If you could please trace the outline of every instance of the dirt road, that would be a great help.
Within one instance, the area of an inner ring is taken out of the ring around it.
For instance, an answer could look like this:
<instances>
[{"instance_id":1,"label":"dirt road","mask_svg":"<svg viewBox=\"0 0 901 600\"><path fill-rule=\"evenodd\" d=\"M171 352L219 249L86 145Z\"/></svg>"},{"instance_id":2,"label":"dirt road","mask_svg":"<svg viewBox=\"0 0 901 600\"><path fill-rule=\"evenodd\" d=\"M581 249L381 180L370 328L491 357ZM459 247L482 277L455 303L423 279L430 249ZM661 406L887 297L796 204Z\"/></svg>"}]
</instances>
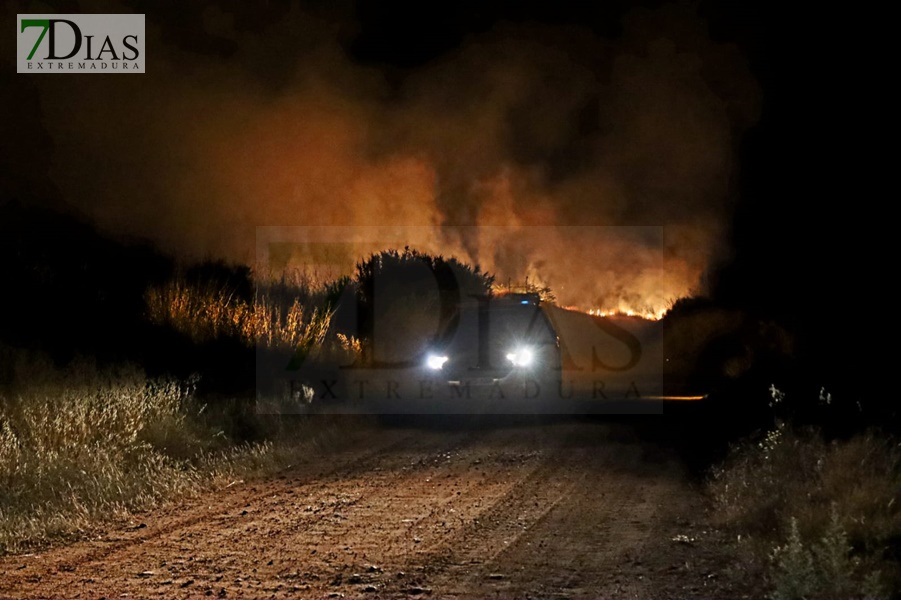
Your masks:
<instances>
[{"instance_id":1,"label":"dirt road","mask_svg":"<svg viewBox=\"0 0 901 600\"><path fill-rule=\"evenodd\" d=\"M88 540L38 554L0 558L0 597L51 598L321 598L336 597L395 598L709 598L732 597L714 535L703 526L703 498L689 483L678 461L664 450L634 436L627 426L585 420L512 426L375 428L337 450L322 451L271 481L235 484L203 497L142 515L130 525L113 528Z\"/></svg>"}]
</instances>

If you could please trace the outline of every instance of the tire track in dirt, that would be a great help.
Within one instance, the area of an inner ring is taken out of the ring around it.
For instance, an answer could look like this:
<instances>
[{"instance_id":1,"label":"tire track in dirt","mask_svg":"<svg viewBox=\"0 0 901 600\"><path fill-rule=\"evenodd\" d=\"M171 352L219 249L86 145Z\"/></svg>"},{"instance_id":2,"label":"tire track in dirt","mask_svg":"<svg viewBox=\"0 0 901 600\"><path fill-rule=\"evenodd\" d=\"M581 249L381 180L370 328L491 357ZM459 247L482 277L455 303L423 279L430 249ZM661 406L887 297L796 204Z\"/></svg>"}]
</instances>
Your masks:
<instances>
[{"instance_id":1,"label":"tire track in dirt","mask_svg":"<svg viewBox=\"0 0 901 600\"><path fill-rule=\"evenodd\" d=\"M214 525L226 522L248 505L278 494L294 490L298 486L308 485L315 493L329 490L353 472L371 468L395 449L411 443L417 436L412 430L393 430L374 435L367 430L360 435L348 436L348 446L343 449L313 453L305 462L273 481L239 485L229 489L205 494L196 499L154 511L148 515L138 516L152 524L114 530L100 538L37 554L24 561L26 568L0 569L0 595L22 584L33 583L60 573L88 572L82 579L89 584L105 575L105 568L91 570L91 563L111 563L115 556L175 534L182 536L193 530L208 532ZM147 569L132 570L139 574Z\"/></svg>"},{"instance_id":2,"label":"tire track in dirt","mask_svg":"<svg viewBox=\"0 0 901 600\"><path fill-rule=\"evenodd\" d=\"M288 534L320 538L343 517L338 511L353 511L363 498L380 505L399 488L398 479L407 476L410 469L422 469L442 456L464 448L486 434L483 430L431 433L408 429L387 429L365 437L366 448L354 447L320 457L328 466L314 459L275 480L231 490L224 495L212 494L190 505L188 516L176 513L173 520L166 513L148 521L162 521L159 525L138 530L121 531L101 541L93 540L43 554L27 568L3 574L0 593L69 573L65 594L83 592L102 594L104 581L115 577L130 590L189 581L192 588L223 582L244 583L240 575L230 579L223 574L242 569L273 548L286 547ZM305 560L312 573L319 562L325 563L322 571L334 571L328 558L338 559L336 550L329 550L325 560ZM297 545L288 554L288 560L296 563ZM159 591L172 593L172 587L164 587ZM82 575L71 588L75 574ZM267 566L274 567L275 559L270 558ZM354 514L353 522L366 517ZM342 535L337 530L329 538Z\"/></svg>"},{"instance_id":3,"label":"tire track in dirt","mask_svg":"<svg viewBox=\"0 0 901 600\"><path fill-rule=\"evenodd\" d=\"M266 574L252 579L244 578L242 584L277 589L284 583L281 578L309 580L307 585L340 579L354 569L354 565L368 559L365 545L356 541L369 539L371 525L360 535L360 524L375 524L381 511L396 504L398 491L412 471L423 470L422 462L436 461L479 438L481 433L465 433L443 434L437 439L417 433L415 439L406 439L404 444L392 447L390 454L383 456L378 466L366 465L338 481L312 489L297 488L285 494L268 496L257 506L250 507L249 519L231 518L240 525L226 524L211 532L182 532L175 539L161 540L157 546L180 544L196 533L203 536L204 551L194 553L194 561L206 564L212 569L205 579L223 580L223 573L239 574L239 567L247 564L249 555L267 558L255 567L266 566ZM296 569L302 558L303 574ZM384 552L384 544L375 547ZM187 554L185 545L178 549Z\"/></svg>"},{"instance_id":4,"label":"tire track in dirt","mask_svg":"<svg viewBox=\"0 0 901 600\"><path fill-rule=\"evenodd\" d=\"M370 502L366 519L372 529L371 540L378 540L377 545L364 546L373 551L377 550L385 562L400 565L432 560L435 549L445 546L458 536L460 530L470 526L484 512L490 510L542 464L542 452L536 451L505 450L506 446L521 440L522 431L498 431L481 440L479 445L465 449L442 464L417 473L410 472L402 489L394 489L389 502ZM504 470L502 478L497 476L499 464ZM339 533L352 533L348 530Z\"/></svg>"},{"instance_id":5,"label":"tire track in dirt","mask_svg":"<svg viewBox=\"0 0 901 600\"><path fill-rule=\"evenodd\" d=\"M473 573L469 580L474 588L490 589L502 595L514 595L526 591L550 598L591 597L644 598L646 589L644 578L631 578L623 575L625 563L641 556L646 537L652 529L651 522L652 512L643 500L645 481L643 477L615 469L605 477L586 477L534 527L526 531L480 570ZM492 573L504 576L496 580Z\"/></svg>"},{"instance_id":6,"label":"tire track in dirt","mask_svg":"<svg viewBox=\"0 0 901 600\"><path fill-rule=\"evenodd\" d=\"M470 523L496 499L509 495L509 489L526 476L539 464L537 451L507 451L506 446L522 443L523 431L503 429L477 435L468 434L457 443L440 443L429 434L421 434L431 448L429 452L404 448L372 474L346 483L361 490L352 503L343 504L315 519L290 528L275 541L278 547L290 548L289 552L276 556L264 546L253 549L270 557L267 574L241 584L274 593L295 590L317 597L340 593L402 593L419 588L420 557L425 549L438 543L457 529ZM508 467L502 478L497 476L498 460Z\"/></svg>"},{"instance_id":7,"label":"tire track in dirt","mask_svg":"<svg viewBox=\"0 0 901 600\"><path fill-rule=\"evenodd\" d=\"M681 478L672 476L681 469L672 462L649 468L643 461L641 446L609 442L600 453L595 442L591 446L564 448L552 455L525 480L444 548L435 553L427 580L429 588L440 589L445 597L471 598L479 597L602 598L650 598L652 589L648 575L641 567L644 544L656 529L662 503L686 490L678 489Z\"/></svg>"},{"instance_id":8,"label":"tire track in dirt","mask_svg":"<svg viewBox=\"0 0 901 600\"><path fill-rule=\"evenodd\" d=\"M109 542L90 540L32 557L0 558L0 597L53 598L191 598L205 596L232 598L406 598L427 596L445 598L670 598L656 593L663 584L679 582L678 592L704 583L683 567L692 549L680 546L673 552L674 515L689 512L699 505L678 464L666 457L649 460L646 452L655 447L599 422L566 421L515 427L478 427L471 429L372 429L340 452L320 454L269 481L232 487L188 503L142 516L150 526L140 530L112 532Z\"/></svg>"}]
</instances>

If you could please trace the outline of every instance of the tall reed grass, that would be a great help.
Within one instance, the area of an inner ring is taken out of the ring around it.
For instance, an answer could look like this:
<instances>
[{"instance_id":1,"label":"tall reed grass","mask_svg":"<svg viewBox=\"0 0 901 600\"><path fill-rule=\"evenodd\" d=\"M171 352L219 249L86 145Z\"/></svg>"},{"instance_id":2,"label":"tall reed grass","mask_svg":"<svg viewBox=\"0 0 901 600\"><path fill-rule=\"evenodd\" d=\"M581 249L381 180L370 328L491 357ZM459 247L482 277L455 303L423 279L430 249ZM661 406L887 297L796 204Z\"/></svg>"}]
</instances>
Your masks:
<instances>
[{"instance_id":1,"label":"tall reed grass","mask_svg":"<svg viewBox=\"0 0 901 600\"><path fill-rule=\"evenodd\" d=\"M150 288L145 295L149 319L156 324L172 328L199 344L226 339L238 340L246 347L288 353L310 359L348 364L357 360L361 352L360 340L353 336L331 328L336 294L346 279L313 288L309 282L267 281L259 284L252 300L243 299L227 288L208 283L192 283L176 278L165 286Z\"/></svg>"},{"instance_id":2,"label":"tall reed grass","mask_svg":"<svg viewBox=\"0 0 901 600\"><path fill-rule=\"evenodd\" d=\"M189 336L193 341L201 343L229 337L238 339L248 346L264 345L268 347L309 347L324 342L333 313L326 307L307 308L295 297L285 302L285 298L260 293L250 302L236 296L227 290L210 285L193 285L177 279L162 287L151 288L147 293L147 303L150 319L156 323L166 325Z\"/></svg>"}]
</instances>

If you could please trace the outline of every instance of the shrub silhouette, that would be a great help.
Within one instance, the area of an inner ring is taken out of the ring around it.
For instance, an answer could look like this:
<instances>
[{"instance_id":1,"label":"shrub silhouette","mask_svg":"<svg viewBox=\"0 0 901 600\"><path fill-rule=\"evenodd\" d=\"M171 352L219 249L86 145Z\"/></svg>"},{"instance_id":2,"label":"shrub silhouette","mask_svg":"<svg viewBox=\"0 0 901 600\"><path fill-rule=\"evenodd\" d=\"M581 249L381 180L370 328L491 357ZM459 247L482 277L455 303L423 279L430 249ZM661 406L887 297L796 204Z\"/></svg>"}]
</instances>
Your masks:
<instances>
[{"instance_id":1,"label":"shrub silhouette","mask_svg":"<svg viewBox=\"0 0 901 600\"><path fill-rule=\"evenodd\" d=\"M494 280L493 276L483 272L479 266L463 263L452 257L432 256L406 247L403 251L389 250L371 255L357 264L354 280L356 291L359 333L363 343L364 360L369 363L401 365L415 359L435 337L453 321L460 302L468 297L490 294Z\"/></svg>"}]
</instances>

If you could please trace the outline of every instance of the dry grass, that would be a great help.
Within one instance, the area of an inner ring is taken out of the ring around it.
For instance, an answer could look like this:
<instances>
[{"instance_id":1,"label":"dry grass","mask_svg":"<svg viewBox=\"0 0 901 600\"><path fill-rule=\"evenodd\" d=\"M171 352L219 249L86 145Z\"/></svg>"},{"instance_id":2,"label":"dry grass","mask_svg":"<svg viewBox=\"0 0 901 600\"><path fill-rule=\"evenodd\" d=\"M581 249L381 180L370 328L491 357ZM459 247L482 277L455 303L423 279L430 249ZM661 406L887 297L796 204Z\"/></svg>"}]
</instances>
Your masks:
<instances>
[{"instance_id":1,"label":"dry grass","mask_svg":"<svg viewBox=\"0 0 901 600\"><path fill-rule=\"evenodd\" d=\"M230 337L239 339L248 346L264 345L268 347L306 347L323 343L329 327L331 314L327 309L306 307L295 297L286 305L283 298L276 298L261 292L251 304L224 290L209 286L191 285L183 281L176 280L164 286L150 289L146 297L150 319L157 324L168 325L199 343Z\"/></svg>"},{"instance_id":2,"label":"dry grass","mask_svg":"<svg viewBox=\"0 0 901 600\"><path fill-rule=\"evenodd\" d=\"M156 324L169 327L187 336L195 343L213 342L225 339L236 339L249 348L261 348L290 353L299 358L342 364L352 364L360 355L361 347L359 339L334 331L330 327L334 309L325 298L329 292L328 285L313 289L302 284L295 285L282 281L262 283L252 302L246 302L225 289L213 285L191 284L177 278L165 286L148 289L145 297L149 319Z\"/></svg>"},{"instance_id":3,"label":"dry grass","mask_svg":"<svg viewBox=\"0 0 901 600\"><path fill-rule=\"evenodd\" d=\"M315 425L296 420L290 424L269 418L266 442L233 444L217 425L217 415L212 415L192 396L192 383L147 380L137 368L101 373L82 363L63 371L45 371L39 383L0 392L0 523L0 553L21 551L46 544L50 540L78 535L102 521L119 518L167 501L196 494L221 480L266 475L292 464L310 450L309 441L328 435L329 425L318 421Z\"/></svg>"},{"instance_id":4,"label":"dry grass","mask_svg":"<svg viewBox=\"0 0 901 600\"><path fill-rule=\"evenodd\" d=\"M714 472L709 488L715 503L714 517L719 525L732 531L749 557L769 572L774 598L829 598L839 585L849 588L842 598L883 597L901 590L899 555L901 551L901 446L895 440L873 433L863 434L847 440L828 442L815 430L795 431L784 424L780 424L762 438L737 446L726 463Z\"/></svg>"},{"instance_id":5,"label":"dry grass","mask_svg":"<svg viewBox=\"0 0 901 600\"><path fill-rule=\"evenodd\" d=\"M328 438L331 426L320 417L307 419L262 415L242 399L221 400L212 408L201 405L193 392L197 381L149 380L134 366L100 372L90 361L81 361L61 371L40 356L0 347L0 553L20 551L62 537L77 535L108 518L118 518L172 499L199 493L220 480L266 475L292 464L309 451L311 441ZM174 329L199 344L236 339L249 348L260 348L297 357L352 362L361 353L359 340L330 331L332 308L326 300L335 290L280 280L260 284L251 303L213 284L191 283L181 278L146 292L147 317L157 324ZM238 443L229 434L243 429L254 430L255 443Z\"/></svg>"}]
</instances>

